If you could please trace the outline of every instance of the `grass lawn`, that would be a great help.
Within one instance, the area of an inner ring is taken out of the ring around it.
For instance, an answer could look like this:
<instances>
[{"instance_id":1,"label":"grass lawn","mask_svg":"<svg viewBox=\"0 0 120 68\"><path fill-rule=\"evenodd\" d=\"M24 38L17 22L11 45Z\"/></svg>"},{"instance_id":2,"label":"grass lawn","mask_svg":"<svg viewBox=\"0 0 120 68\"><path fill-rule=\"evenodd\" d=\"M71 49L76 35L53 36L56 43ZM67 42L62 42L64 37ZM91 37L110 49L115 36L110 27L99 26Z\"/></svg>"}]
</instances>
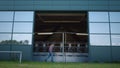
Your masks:
<instances>
[{"instance_id":1,"label":"grass lawn","mask_svg":"<svg viewBox=\"0 0 120 68\"><path fill-rule=\"evenodd\" d=\"M22 62L20 65L19 62L7 61L0 61L0 68L120 68L120 63L57 63L43 62Z\"/></svg>"}]
</instances>

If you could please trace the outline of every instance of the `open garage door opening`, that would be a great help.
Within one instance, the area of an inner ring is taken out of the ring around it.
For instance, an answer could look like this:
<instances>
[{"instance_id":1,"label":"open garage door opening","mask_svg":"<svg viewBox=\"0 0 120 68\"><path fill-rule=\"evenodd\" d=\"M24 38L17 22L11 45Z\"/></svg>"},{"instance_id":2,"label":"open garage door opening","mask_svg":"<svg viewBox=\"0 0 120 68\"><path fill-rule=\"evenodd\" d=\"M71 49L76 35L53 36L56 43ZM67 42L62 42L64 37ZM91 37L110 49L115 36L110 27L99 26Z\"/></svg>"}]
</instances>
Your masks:
<instances>
[{"instance_id":1,"label":"open garage door opening","mask_svg":"<svg viewBox=\"0 0 120 68\"><path fill-rule=\"evenodd\" d=\"M54 56L54 61L58 62L61 61L69 62L74 61L72 62L87 61L85 60L80 59L78 60L71 60L70 57L74 58L77 57L77 58L82 56L86 57L88 53L88 29L87 16L87 12L83 11L82 12L78 11L64 11L66 12L60 11L37 11L35 12L35 16L34 33L34 50L33 48L34 53L34 57L37 56L43 56L43 58L47 55L49 47L49 44L54 44L54 50L53 48ZM44 61L41 57L41 60L39 61Z\"/></svg>"}]
</instances>

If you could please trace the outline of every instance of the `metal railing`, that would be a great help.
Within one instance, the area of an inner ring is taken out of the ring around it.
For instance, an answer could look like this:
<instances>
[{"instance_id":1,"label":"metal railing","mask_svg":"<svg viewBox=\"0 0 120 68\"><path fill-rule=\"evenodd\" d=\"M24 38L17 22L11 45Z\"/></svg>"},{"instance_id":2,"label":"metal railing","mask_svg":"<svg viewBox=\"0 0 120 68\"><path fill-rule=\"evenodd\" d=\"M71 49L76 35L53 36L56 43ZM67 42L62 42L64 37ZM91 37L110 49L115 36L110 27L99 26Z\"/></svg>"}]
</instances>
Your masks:
<instances>
[{"instance_id":1,"label":"metal railing","mask_svg":"<svg viewBox=\"0 0 120 68\"><path fill-rule=\"evenodd\" d=\"M35 42L34 51L35 52L48 52L49 46L48 44L52 44L50 43L54 44L54 47L53 52L62 52L62 51L64 47L64 52L72 52L75 53L73 52L80 53L87 53L88 51L88 47L87 43L77 43L75 42L71 43L73 42L67 43L65 43L63 47L63 43L59 42L37 42L36 44Z\"/></svg>"}]
</instances>

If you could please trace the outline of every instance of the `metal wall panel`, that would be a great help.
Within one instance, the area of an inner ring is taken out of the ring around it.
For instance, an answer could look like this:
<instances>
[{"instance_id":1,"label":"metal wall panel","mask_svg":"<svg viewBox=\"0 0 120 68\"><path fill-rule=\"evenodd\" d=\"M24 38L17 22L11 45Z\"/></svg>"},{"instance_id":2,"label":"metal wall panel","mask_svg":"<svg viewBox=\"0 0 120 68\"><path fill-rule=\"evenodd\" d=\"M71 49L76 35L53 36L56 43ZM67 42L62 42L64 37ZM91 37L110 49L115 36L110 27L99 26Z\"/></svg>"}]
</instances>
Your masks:
<instances>
[{"instance_id":1,"label":"metal wall panel","mask_svg":"<svg viewBox=\"0 0 120 68\"><path fill-rule=\"evenodd\" d=\"M10 58L10 54L8 53L0 53L0 60L9 60ZM2 44L0 46L0 51L10 51L10 45L6 45Z\"/></svg>"},{"instance_id":2,"label":"metal wall panel","mask_svg":"<svg viewBox=\"0 0 120 68\"><path fill-rule=\"evenodd\" d=\"M22 51L23 55L22 59L25 60L32 60L32 45L13 45L12 47L12 51Z\"/></svg>"},{"instance_id":3,"label":"metal wall panel","mask_svg":"<svg viewBox=\"0 0 120 68\"><path fill-rule=\"evenodd\" d=\"M85 11L94 10L120 10L120 1L118 0L0 0L0 10L87 10Z\"/></svg>"},{"instance_id":4,"label":"metal wall panel","mask_svg":"<svg viewBox=\"0 0 120 68\"><path fill-rule=\"evenodd\" d=\"M32 60L32 45L11 45L13 44L9 45L7 45L3 44L5 45L0 45L0 51L22 51L23 54L22 59L25 60ZM19 56L16 56L14 53L15 56L12 55L14 54L6 53L0 53L0 60L12 60L16 58L18 59Z\"/></svg>"},{"instance_id":5,"label":"metal wall panel","mask_svg":"<svg viewBox=\"0 0 120 68\"><path fill-rule=\"evenodd\" d=\"M90 46L89 49L89 60L93 62L110 62L112 60L111 57L111 48L110 47L102 46L104 47L100 46Z\"/></svg>"},{"instance_id":6,"label":"metal wall panel","mask_svg":"<svg viewBox=\"0 0 120 68\"><path fill-rule=\"evenodd\" d=\"M112 61L117 62L118 61L119 63L120 59L120 54L117 53L120 51L120 47L118 46L107 47L105 46L90 46L89 51L89 60L93 62L114 62Z\"/></svg>"},{"instance_id":7,"label":"metal wall panel","mask_svg":"<svg viewBox=\"0 0 120 68\"><path fill-rule=\"evenodd\" d=\"M112 49L112 61L120 61L120 53L119 55L120 50L120 46L113 46Z\"/></svg>"},{"instance_id":8,"label":"metal wall panel","mask_svg":"<svg viewBox=\"0 0 120 68\"><path fill-rule=\"evenodd\" d=\"M113 10L120 10L120 1L118 0L114 1L110 1L109 3L110 7L109 5L110 8L108 9Z\"/></svg>"}]
</instances>

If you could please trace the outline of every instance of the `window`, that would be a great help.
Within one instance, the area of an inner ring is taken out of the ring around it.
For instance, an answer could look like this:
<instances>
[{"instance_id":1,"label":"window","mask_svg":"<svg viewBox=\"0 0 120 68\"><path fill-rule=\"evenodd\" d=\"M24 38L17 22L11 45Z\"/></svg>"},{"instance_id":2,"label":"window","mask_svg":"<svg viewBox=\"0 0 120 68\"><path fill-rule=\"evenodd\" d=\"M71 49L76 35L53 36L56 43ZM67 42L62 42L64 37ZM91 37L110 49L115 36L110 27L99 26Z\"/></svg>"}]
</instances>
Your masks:
<instances>
[{"instance_id":1,"label":"window","mask_svg":"<svg viewBox=\"0 0 120 68\"><path fill-rule=\"evenodd\" d=\"M33 21L33 12L31 11L25 11L27 12L23 11L25 12L21 11L16 11L15 14L15 21Z\"/></svg>"},{"instance_id":2,"label":"window","mask_svg":"<svg viewBox=\"0 0 120 68\"><path fill-rule=\"evenodd\" d=\"M32 37L33 23L33 16L34 12L30 11L16 11L15 14L15 20L14 25L13 29L14 27L13 31L14 35L13 33L13 38L14 44L19 44L22 45L20 44L25 45L31 45L32 43Z\"/></svg>"},{"instance_id":3,"label":"window","mask_svg":"<svg viewBox=\"0 0 120 68\"><path fill-rule=\"evenodd\" d=\"M109 33L109 23L90 23L90 33Z\"/></svg>"},{"instance_id":4,"label":"window","mask_svg":"<svg viewBox=\"0 0 120 68\"><path fill-rule=\"evenodd\" d=\"M15 41L14 44L23 44L27 45L32 44L32 34L13 34L13 40Z\"/></svg>"},{"instance_id":5,"label":"window","mask_svg":"<svg viewBox=\"0 0 120 68\"><path fill-rule=\"evenodd\" d=\"M32 33L32 29L33 23L31 22L28 23L24 22L26 23L22 22L18 22L20 23L15 22L14 25L14 32L24 32L28 33L26 32Z\"/></svg>"},{"instance_id":6,"label":"window","mask_svg":"<svg viewBox=\"0 0 120 68\"><path fill-rule=\"evenodd\" d=\"M14 12L10 11L0 11L0 21L13 21L13 16Z\"/></svg>"},{"instance_id":7,"label":"window","mask_svg":"<svg viewBox=\"0 0 120 68\"><path fill-rule=\"evenodd\" d=\"M2 23L0 21L0 32L12 32L12 22L11 22L7 23L9 22L5 23L6 22Z\"/></svg>"},{"instance_id":8,"label":"window","mask_svg":"<svg viewBox=\"0 0 120 68\"><path fill-rule=\"evenodd\" d=\"M120 33L120 23L111 23L111 33Z\"/></svg>"},{"instance_id":9,"label":"window","mask_svg":"<svg viewBox=\"0 0 120 68\"><path fill-rule=\"evenodd\" d=\"M101 46L110 46L110 36L108 35L90 35L90 45Z\"/></svg>"},{"instance_id":10,"label":"window","mask_svg":"<svg viewBox=\"0 0 120 68\"><path fill-rule=\"evenodd\" d=\"M112 45L115 46L120 46L120 35L111 35L112 41Z\"/></svg>"},{"instance_id":11,"label":"window","mask_svg":"<svg viewBox=\"0 0 120 68\"><path fill-rule=\"evenodd\" d=\"M6 44L11 43L11 34L0 34L0 44Z\"/></svg>"},{"instance_id":12,"label":"window","mask_svg":"<svg viewBox=\"0 0 120 68\"><path fill-rule=\"evenodd\" d=\"M6 44L10 43L19 44L27 45L32 44L32 37L33 23L33 18L34 12L32 11L0 11L0 44ZM13 30L13 35L12 33Z\"/></svg>"},{"instance_id":13,"label":"window","mask_svg":"<svg viewBox=\"0 0 120 68\"><path fill-rule=\"evenodd\" d=\"M110 22L120 22L120 12L110 12Z\"/></svg>"},{"instance_id":14,"label":"window","mask_svg":"<svg viewBox=\"0 0 120 68\"><path fill-rule=\"evenodd\" d=\"M108 12L89 12L89 22L108 22Z\"/></svg>"}]
</instances>

